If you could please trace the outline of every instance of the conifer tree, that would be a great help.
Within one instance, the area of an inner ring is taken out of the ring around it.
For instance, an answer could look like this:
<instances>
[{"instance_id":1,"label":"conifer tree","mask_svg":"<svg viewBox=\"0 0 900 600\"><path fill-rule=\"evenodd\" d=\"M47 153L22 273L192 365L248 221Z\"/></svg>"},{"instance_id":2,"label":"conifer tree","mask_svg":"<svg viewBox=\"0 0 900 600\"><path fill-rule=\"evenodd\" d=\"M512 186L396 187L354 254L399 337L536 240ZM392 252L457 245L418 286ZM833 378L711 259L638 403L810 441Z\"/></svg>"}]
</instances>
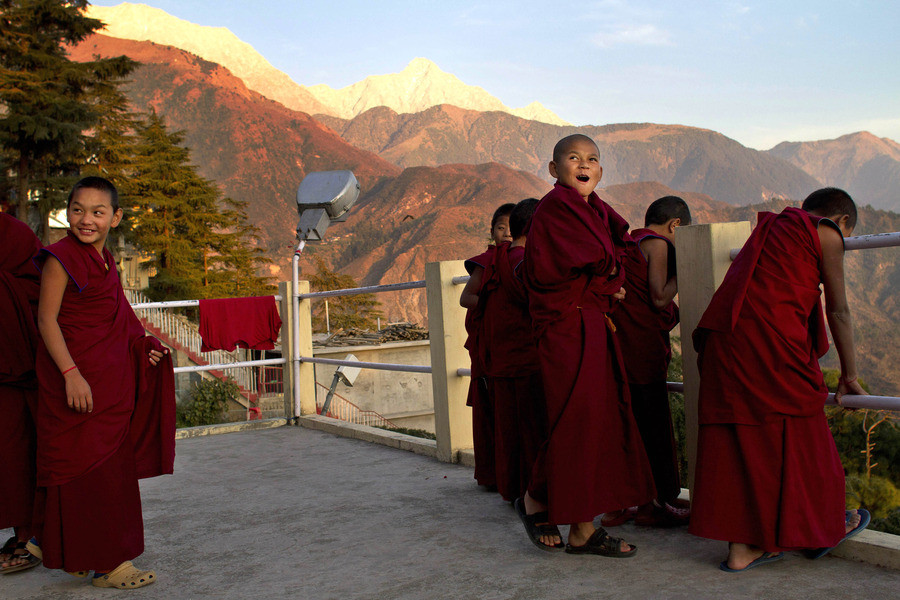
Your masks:
<instances>
[{"instance_id":1,"label":"conifer tree","mask_svg":"<svg viewBox=\"0 0 900 600\"><path fill-rule=\"evenodd\" d=\"M380 304L375 298L374 294L369 293L329 298L329 320L332 330L352 327L364 329L374 329L381 312L378 308ZM321 256L315 256L317 268L317 273L309 278L311 291L324 291L359 287L351 275L337 273L328 268ZM326 331L325 302L318 302L313 309L313 328L317 331Z\"/></svg>"},{"instance_id":2,"label":"conifer tree","mask_svg":"<svg viewBox=\"0 0 900 600\"><path fill-rule=\"evenodd\" d=\"M116 84L135 68L135 62L124 56L77 63L67 58L65 45L78 43L102 26L101 21L84 17L87 0L0 0L0 144L12 153L18 217L25 221L30 198L37 197L42 218L44 242L48 234L46 224L50 210L60 204L71 181L77 177L79 164L84 160L86 132L98 123L100 112L93 100L95 95Z\"/></svg>"},{"instance_id":3,"label":"conifer tree","mask_svg":"<svg viewBox=\"0 0 900 600\"><path fill-rule=\"evenodd\" d=\"M256 236L256 229L248 223L243 204L226 199L222 200L225 208L220 208L221 193L214 183L199 176L190 162L190 151L180 145L184 138L183 132L168 132L162 119L153 111L136 129L135 153L129 176L123 184L123 201L130 215L131 239L138 248L152 255L156 274L151 280L148 296L157 300L251 295L271 292L267 277L256 276L255 271L267 262L260 250L252 247Z\"/></svg>"}]
</instances>

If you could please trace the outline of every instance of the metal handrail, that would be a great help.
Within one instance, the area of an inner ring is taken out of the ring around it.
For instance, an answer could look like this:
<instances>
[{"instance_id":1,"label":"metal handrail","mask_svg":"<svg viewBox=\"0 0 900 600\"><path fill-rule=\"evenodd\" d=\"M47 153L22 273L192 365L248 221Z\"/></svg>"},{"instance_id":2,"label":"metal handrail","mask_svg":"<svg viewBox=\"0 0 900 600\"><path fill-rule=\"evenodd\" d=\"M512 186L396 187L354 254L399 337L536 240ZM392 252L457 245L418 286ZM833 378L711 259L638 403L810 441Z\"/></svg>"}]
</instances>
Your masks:
<instances>
[{"instance_id":1,"label":"metal handrail","mask_svg":"<svg viewBox=\"0 0 900 600\"><path fill-rule=\"evenodd\" d=\"M890 232L886 233L872 234L849 237L844 239L844 246L845 250L855 250L883 248L900 246L900 232ZM730 259L734 260L740 252L741 248L733 248L730 252Z\"/></svg>"},{"instance_id":2,"label":"metal handrail","mask_svg":"<svg viewBox=\"0 0 900 600\"><path fill-rule=\"evenodd\" d=\"M432 373L432 366L379 363L359 361L351 361L339 359L333 359L313 357L304 357L300 356L300 362L341 366L343 365L357 367L363 369L385 370L392 371L424 373L428 374Z\"/></svg>"},{"instance_id":3,"label":"metal handrail","mask_svg":"<svg viewBox=\"0 0 900 600\"><path fill-rule=\"evenodd\" d=\"M383 284L353 288L349 288L337 290L331 290L316 292L311 292L299 295L299 298L305 299L335 297L369 293L376 293L423 288L427 285L424 279L410 282L391 284Z\"/></svg>"}]
</instances>

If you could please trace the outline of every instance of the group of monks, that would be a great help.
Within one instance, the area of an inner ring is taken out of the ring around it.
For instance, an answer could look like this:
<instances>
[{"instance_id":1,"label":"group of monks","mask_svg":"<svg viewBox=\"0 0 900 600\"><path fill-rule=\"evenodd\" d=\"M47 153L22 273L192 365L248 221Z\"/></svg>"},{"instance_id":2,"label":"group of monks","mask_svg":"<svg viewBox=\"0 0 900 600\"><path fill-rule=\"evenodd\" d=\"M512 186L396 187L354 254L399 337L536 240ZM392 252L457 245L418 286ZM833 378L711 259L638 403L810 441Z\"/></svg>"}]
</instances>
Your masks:
<instances>
[{"instance_id":1,"label":"group of monks","mask_svg":"<svg viewBox=\"0 0 900 600\"><path fill-rule=\"evenodd\" d=\"M665 380L670 356L669 332L679 321L673 239L675 228L692 224L690 211L682 199L672 196L657 199L647 210L644 227L629 232L627 223L594 192L602 176L598 147L590 137L575 134L557 142L549 169L557 184L543 199L502 205L491 222L492 247L465 262L470 277L459 301L467 310L467 346L473 363L469 402L472 407L477 481L513 503L531 541L541 550L618 557L633 557L638 548L604 529L633 519L639 525L670 527L689 523L692 534L730 542L722 570L735 573L783 558L785 550L802 550L814 559L867 526L869 513L845 510L843 471L822 409L827 395L818 361L828 347L818 286L824 285L829 324L842 365L838 396L860 393L843 274L843 240L856 224L856 206L846 193L831 187L810 194L800 209L789 208L779 214L759 213L759 223L716 293L693 336L701 370L699 453L691 505L680 499L681 485ZM565 543L558 525L570 525Z\"/></svg>"},{"instance_id":2,"label":"group of monks","mask_svg":"<svg viewBox=\"0 0 900 600\"><path fill-rule=\"evenodd\" d=\"M0 550L0 571L4 574L28 569L40 564L91 579L94 586L131 589L155 582L155 572L137 569L130 561L144 551L143 524L138 479L172 472L174 460L175 396L171 358L158 341L146 335L123 292L113 256L105 246L110 231L123 218L115 187L103 177L86 177L77 183L68 197L67 216L70 227L65 238L44 248L27 224L0 212L0 304L0 402L5 416L0 421L0 444L5 467L0 472L0 528L14 528L14 534Z\"/></svg>"}]
</instances>

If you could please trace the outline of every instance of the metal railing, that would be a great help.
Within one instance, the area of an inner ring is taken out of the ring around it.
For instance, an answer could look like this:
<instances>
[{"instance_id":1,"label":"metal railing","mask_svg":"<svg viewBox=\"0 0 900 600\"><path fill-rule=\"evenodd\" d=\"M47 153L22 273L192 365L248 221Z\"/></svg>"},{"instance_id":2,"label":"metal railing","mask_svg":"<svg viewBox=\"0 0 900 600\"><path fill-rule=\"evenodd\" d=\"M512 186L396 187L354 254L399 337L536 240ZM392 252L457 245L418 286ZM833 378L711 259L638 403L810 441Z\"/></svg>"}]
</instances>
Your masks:
<instances>
[{"instance_id":1,"label":"metal railing","mask_svg":"<svg viewBox=\"0 0 900 600\"><path fill-rule=\"evenodd\" d=\"M375 411L362 409L358 406L339 394L334 393L326 416L344 421L362 425L396 429L397 425L382 415ZM316 385L328 391L329 387L317 382ZM321 413L323 407L317 402L317 412Z\"/></svg>"}]
</instances>

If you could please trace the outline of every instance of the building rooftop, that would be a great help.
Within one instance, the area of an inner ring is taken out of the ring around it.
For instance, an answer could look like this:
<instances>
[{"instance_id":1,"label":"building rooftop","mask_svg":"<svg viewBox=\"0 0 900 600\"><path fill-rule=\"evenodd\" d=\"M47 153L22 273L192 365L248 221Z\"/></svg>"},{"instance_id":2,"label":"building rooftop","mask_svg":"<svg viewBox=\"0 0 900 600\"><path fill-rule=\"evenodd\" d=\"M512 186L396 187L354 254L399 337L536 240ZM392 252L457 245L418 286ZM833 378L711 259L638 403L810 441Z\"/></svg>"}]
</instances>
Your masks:
<instances>
[{"instance_id":1,"label":"building rooftop","mask_svg":"<svg viewBox=\"0 0 900 600\"><path fill-rule=\"evenodd\" d=\"M157 569L158 583L129 594L146 598L194 598L415 599L470 598L503 599L620 597L625 598L839 598L863 595L867 598L896 598L900 587L900 572L833 557L810 561L792 552L783 561L740 574L726 574L716 567L726 553L725 543L695 538L683 530L647 530L628 525L612 530L640 548L634 559L616 559L541 552L529 542L513 509L496 494L484 492L474 483L472 468L441 462L426 456L297 426L178 440L175 474L142 482L147 551L135 561L139 567ZM84 580L40 567L34 570L1 578L0 595L5 598L53 600L106 596Z\"/></svg>"}]
</instances>

